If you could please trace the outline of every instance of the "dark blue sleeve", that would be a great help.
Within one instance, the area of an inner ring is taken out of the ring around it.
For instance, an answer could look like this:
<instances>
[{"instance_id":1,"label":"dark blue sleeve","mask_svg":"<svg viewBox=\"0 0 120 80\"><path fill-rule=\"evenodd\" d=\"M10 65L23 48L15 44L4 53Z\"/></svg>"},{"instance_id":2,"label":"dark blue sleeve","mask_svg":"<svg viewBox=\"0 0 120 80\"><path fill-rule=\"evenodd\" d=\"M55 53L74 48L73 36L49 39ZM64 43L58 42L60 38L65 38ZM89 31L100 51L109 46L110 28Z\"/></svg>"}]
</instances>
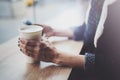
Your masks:
<instances>
[{"instance_id":1,"label":"dark blue sleeve","mask_svg":"<svg viewBox=\"0 0 120 80\"><path fill-rule=\"evenodd\" d=\"M101 13L103 6L104 0L98 1L100 0L90 0L90 5L91 3L90 7L89 14L86 20L86 22L84 22L84 24L78 27L76 27L72 29L74 33L74 40L78 40L76 41L80 40L84 40L85 43L89 43L94 41L94 38L97 27L100 19Z\"/></svg>"},{"instance_id":2,"label":"dark blue sleeve","mask_svg":"<svg viewBox=\"0 0 120 80\"><path fill-rule=\"evenodd\" d=\"M93 43L95 34L96 32L97 26L98 26L101 15L102 9L103 9L103 5L105 0L90 0L91 2L90 11L89 9L89 14L86 20L86 26L84 38L85 43L90 44L88 43Z\"/></svg>"},{"instance_id":3,"label":"dark blue sleeve","mask_svg":"<svg viewBox=\"0 0 120 80\"><path fill-rule=\"evenodd\" d=\"M80 53L80 54L84 54L83 55L87 52L92 53L94 53L95 49L94 43L94 39L97 27L98 27L99 21L100 19L103 6L104 0L91 0L91 4L89 10L89 15L88 15L85 23L86 23L84 35L84 44Z\"/></svg>"},{"instance_id":4,"label":"dark blue sleeve","mask_svg":"<svg viewBox=\"0 0 120 80\"><path fill-rule=\"evenodd\" d=\"M74 34L74 35L73 39L77 41L85 39L84 38L85 27L85 23L83 24L82 25L77 27L73 27L71 28Z\"/></svg>"},{"instance_id":5,"label":"dark blue sleeve","mask_svg":"<svg viewBox=\"0 0 120 80\"><path fill-rule=\"evenodd\" d=\"M85 46L87 46L84 52L85 52L85 71L90 73L94 72L95 66L95 55L96 55L94 51L95 50L94 45L94 37L96 32L97 26L98 26L102 11L104 2L106 0L91 0L91 6L88 17L86 24L85 33L84 38L84 42Z\"/></svg>"}]
</instances>

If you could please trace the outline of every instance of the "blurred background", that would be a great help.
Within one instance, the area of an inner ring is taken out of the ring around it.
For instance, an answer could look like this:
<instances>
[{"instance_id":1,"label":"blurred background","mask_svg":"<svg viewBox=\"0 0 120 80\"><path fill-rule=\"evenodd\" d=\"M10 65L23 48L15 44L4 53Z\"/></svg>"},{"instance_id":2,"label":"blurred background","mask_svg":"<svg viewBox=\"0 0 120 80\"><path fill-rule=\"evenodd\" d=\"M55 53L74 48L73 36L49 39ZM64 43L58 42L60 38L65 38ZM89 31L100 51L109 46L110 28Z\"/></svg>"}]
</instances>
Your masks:
<instances>
[{"instance_id":1,"label":"blurred background","mask_svg":"<svg viewBox=\"0 0 120 80\"><path fill-rule=\"evenodd\" d=\"M87 8L88 6L88 1L90 0L0 0L0 44L2 44L11 39L19 35L18 28L23 26L24 25L22 21L25 20L29 20L33 22L34 23L46 24L51 26L55 28L67 28L80 25L84 22Z\"/></svg>"}]
</instances>

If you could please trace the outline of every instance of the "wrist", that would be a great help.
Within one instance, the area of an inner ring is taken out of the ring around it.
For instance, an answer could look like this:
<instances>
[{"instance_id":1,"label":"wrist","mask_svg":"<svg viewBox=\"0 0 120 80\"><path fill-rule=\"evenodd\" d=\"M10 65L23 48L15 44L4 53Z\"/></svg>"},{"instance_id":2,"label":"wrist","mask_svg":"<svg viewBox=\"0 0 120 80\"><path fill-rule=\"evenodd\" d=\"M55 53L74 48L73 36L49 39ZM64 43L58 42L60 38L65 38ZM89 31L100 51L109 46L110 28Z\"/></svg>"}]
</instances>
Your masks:
<instances>
[{"instance_id":1,"label":"wrist","mask_svg":"<svg viewBox=\"0 0 120 80\"><path fill-rule=\"evenodd\" d=\"M69 54L62 52L60 54L59 52L56 58L55 58L53 63L55 63L59 65L65 65L71 67L78 67L84 69L85 61L85 56L83 55L75 55Z\"/></svg>"},{"instance_id":2,"label":"wrist","mask_svg":"<svg viewBox=\"0 0 120 80\"><path fill-rule=\"evenodd\" d=\"M69 39L73 39L74 38L74 34L72 30L68 29L68 33L69 33L68 37Z\"/></svg>"},{"instance_id":3,"label":"wrist","mask_svg":"<svg viewBox=\"0 0 120 80\"><path fill-rule=\"evenodd\" d=\"M60 64L60 60L61 60L60 56L61 56L60 52L56 52L56 53L52 62L56 64Z\"/></svg>"},{"instance_id":4,"label":"wrist","mask_svg":"<svg viewBox=\"0 0 120 80\"><path fill-rule=\"evenodd\" d=\"M60 65L66 65L67 66L68 65L69 66L67 62L71 61L69 60L70 58L70 56L66 54L69 54L64 52L59 51L54 59L53 63Z\"/></svg>"},{"instance_id":5,"label":"wrist","mask_svg":"<svg viewBox=\"0 0 120 80\"><path fill-rule=\"evenodd\" d=\"M56 35L57 33L57 32L54 28L53 31L51 32L53 32L52 36L58 36Z\"/></svg>"}]
</instances>

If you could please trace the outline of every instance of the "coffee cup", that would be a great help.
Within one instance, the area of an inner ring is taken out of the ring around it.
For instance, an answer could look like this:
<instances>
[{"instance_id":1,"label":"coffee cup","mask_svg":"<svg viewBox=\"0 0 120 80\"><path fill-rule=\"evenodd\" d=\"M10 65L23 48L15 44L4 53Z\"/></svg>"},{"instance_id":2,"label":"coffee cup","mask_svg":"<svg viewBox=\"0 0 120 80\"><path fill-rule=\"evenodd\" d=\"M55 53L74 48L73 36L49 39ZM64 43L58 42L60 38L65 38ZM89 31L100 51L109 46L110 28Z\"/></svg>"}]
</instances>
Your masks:
<instances>
[{"instance_id":1,"label":"coffee cup","mask_svg":"<svg viewBox=\"0 0 120 80\"><path fill-rule=\"evenodd\" d=\"M31 25L27 26L24 26L20 28L19 27L20 38L27 39L36 39L40 41L42 36L42 32L43 28L40 26ZM27 63L38 63L40 62L28 56L26 56ZM31 52L31 54L32 54L32 53Z\"/></svg>"}]
</instances>

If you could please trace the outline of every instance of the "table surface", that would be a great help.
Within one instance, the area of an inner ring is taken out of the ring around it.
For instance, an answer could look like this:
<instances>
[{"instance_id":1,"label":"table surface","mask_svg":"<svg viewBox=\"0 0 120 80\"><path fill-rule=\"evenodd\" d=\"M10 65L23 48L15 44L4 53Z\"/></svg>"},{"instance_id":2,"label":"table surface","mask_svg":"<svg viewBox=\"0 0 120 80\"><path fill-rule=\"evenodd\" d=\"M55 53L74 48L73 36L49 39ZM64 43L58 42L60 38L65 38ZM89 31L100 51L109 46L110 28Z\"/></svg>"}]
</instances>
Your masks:
<instances>
[{"instance_id":1,"label":"table surface","mask_svg":"<svg viewBox=\"0 0 120 80\"><path fill-rule=\"evenodd\" d=\"M68 67L60 66L56 64L43 62L40 62L40 64L30 64L26 63L26 59L25 55L20 52L18 47L17 45L18 37L14 38L5 43L1 45L0 46L0 80L67 80L67 78L68 78L72 68ZM75 55L79 54L81 48L83 44L83 42L77 42L70 40L55 40L57 41L52 41L56 48L67 52L69 53L69 52Z\"/></svg>"}]
</instances>

